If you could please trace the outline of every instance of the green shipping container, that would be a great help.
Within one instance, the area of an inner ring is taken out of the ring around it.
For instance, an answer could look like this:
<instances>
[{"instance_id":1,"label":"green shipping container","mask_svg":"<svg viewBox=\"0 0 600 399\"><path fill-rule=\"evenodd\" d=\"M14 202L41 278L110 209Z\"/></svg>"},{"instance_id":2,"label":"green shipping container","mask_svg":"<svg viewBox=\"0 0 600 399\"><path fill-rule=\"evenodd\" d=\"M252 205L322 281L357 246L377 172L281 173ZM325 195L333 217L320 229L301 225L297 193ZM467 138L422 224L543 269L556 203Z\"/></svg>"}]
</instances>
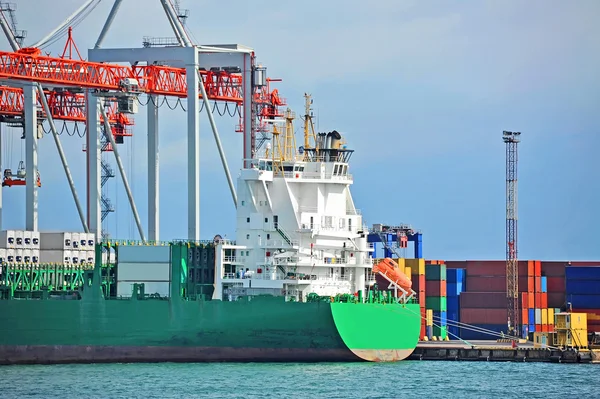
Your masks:
<instances>
[{"instance_id":1,"label":"green shipping container","mask_svg":"<svg viewBox=\"0 0 600 399\"><path fill-rule=\"evenodd\" d=\"M444 265L426 265L425 272L426 280L431 281L443 281L447 280L446 275L447 277L446 267L445 263Z\"/></svg>"},{"instance_id":2,"label":"green shipping container","mask_svg":"<svg viewBox=\"0 0 600 399\"><path fill-rule=\"evenodd\" d=\"M426 299L426 307L427 309L431 309L434 311L447 311L447 299L444 295L444 297L427 296Z\"/></svg>"},{"instance_id":3,"label":"green shipping container","mask_svg":"<svg viewBox=\"0 0 600 399\"><path fill-rule=\"evenodd\" d=\"M448 335L446 326L438 327L434 326L433 329L433 335L437 337L440 337L445 340Z\"/></svg>"}]
</instances>

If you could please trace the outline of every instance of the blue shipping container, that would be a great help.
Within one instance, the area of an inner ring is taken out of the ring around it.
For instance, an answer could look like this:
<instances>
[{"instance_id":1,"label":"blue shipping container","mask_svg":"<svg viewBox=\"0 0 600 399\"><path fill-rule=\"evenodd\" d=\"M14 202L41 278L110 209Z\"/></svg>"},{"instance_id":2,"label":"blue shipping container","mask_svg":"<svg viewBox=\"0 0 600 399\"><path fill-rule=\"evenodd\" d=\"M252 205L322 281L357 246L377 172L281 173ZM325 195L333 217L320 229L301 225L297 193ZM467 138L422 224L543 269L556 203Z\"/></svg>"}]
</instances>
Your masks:
<instances>
[{"instance_id":1,"label":"blue shipping container","mask_svg":"<svg viewBox=\"0 0 600 399\"><path fill-rule=\"evenodd\" d=\"M528 334L529 330L528 325L523 325L522 328L522 336L520 337L525 338L529 337L528 336Z\"/></svg>"},{"instance_id":2,"label":"blue shipping container","mask_svg":"<svg viewBox=\"0 0 600 399\"><path fill-rule=\"evenodd\" d=\"M547 277L543 276L541 278L541 292L543 293L547 293Z\"/></svg>"},{"instance_id":3,"label":"blue shipping container","mask_svg":"<svg viewBox=\"0 0 600 399\"><path fill-rule=\"evenodd\" d=\"M565 269L565 274L566 280L600 280L600 266L589 266L585 267L571 266L567 266Z\"/></svg>"},{"instance_id":4,"label":"blue shipping container","mask_svg":"<svg viewBox=\"0 0 600 399\"><path fill-rule=\"evenodd\" d=\"M465 328L461 328L460 337L466 340L495 340L500 338L499 333L502 332L506 333L507 328L507 324L477 324L472 326L494 331L491 333L487 332L483 332L467 329Z\"/></svg>"},{"instance_id":5,"label":"blue shipping container","mask_svg":"<svg viewBox=\"0 0 600 399\"><path fill-rule=\"evenodd\" d=\"M447 330L448 332L449 339L454 340L458 339L457 337L461 336L460 335L460 331L458 327L454 326L448 326Z\"/></svg>"},{"instance_id":6,"label":"blue shipping container","mask_svg":"<svg viewBox=\"0 0 600 399\"><path fill-rule=\"evenodd\" d=\"M431 339L433 334L432 333L432 326L426 326L426 336L430 339Z\"/></svg>"},{"instance_id":7,"label":"blue shipping container","mask_svg":"<svg viewBox=\"0 0 600 399\"><path fill-rule=\"evenodd\" d=\"M573 308L580 309L600 309L600 294L597 293L596 295L584 295L566 294L566 301L571 303Z\"/></svg>"},{"instance_id":8,"label":"blue shipping container","mask_svg":"<svg viewBox=\"0 0 600 399\"><path fill-rule=\"evenodd\" d=\"M456 283L448 283L447 281L447 297L457 297L463 290L463 286L462 282Z\"/></svg>"},{"instance_id":9,"label":"blue shipping container","mask_svg":"<svg viewBox=\"0 0 600 399\"><path fill-rule=\"evenodd\" d=\"M535 324L529 324L529 332L535 332Z\"/></svg>"},{"instance_id":10,"label":"blue shipping container","mask_svg":"<svg viewBox=\"0 0 600 399\"><path fill-rule=\"evenodd\" d=\"M433 321L434 325L442 326L446 326L447 324L447 311L440 311L442 312L437 311L433 311Z\"/></svg>"},{"instance_id":11,"label":"blue shipping container","mask_svg":"<svg viewBox=\"0 0 600 399\"><path fill-rule=\"evenodd\" d=\"M596 281L592 280L566 280L566 295L587 295L600 294L600 280Z\"/></svg>"},{"instance_id":12,"label":"blue shipping container","mask_svg":"<svg viewBox=\"0 0 600 399\"><path fill-rule=\"evenodd\" d=\"M531 308L532 309L528 309L528 320L532 322L535 320L535 309Z\"/></svg>"},{"instance_id":13,"label":"blue shipping container","mask_svg":"<svg viewBox=\"0 0 600 399\"><path fill-rule=\"evenodd\" d=\"M448 311L447 316L447 324L449 328L451 326L455 326L459 325L457 323L459 320L459 311L455 312Z\"/></svg>"},{"instance_id":14,"label":"blue shipping container","mask_svg":"<svg viewBox=\"0 0 600 399\"><path fill-rule=\"evenodd\" d=\"M460 306L459 297L457 296L453 296L451 297L449 296L446 298L447 302L447 310L449 313L452 312L459 312L460 310Z\"/></svg>"}]
</instances>

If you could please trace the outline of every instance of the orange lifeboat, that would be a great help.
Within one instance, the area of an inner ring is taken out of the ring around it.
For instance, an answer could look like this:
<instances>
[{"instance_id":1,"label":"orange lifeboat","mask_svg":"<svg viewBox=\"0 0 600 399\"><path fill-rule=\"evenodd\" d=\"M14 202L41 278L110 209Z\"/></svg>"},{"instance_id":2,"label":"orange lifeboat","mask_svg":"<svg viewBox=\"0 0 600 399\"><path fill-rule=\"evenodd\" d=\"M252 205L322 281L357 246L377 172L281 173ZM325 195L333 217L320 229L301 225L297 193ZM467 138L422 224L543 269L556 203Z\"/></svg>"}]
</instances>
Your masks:
<instances>
[{"instance_id":1,"label":"orange lifeboat","mask_svg":"<svg viewBox=\"0 0 600 399\"><path fill-rule=\"evenodd\" d=\"M406 291L410 291L412 286L412 282L399 268L397 264L393 259L389 258L385 258L373 267L373 273L379 273L384 276L395 284L400 287Z\"/></svg>"}]
</instances>

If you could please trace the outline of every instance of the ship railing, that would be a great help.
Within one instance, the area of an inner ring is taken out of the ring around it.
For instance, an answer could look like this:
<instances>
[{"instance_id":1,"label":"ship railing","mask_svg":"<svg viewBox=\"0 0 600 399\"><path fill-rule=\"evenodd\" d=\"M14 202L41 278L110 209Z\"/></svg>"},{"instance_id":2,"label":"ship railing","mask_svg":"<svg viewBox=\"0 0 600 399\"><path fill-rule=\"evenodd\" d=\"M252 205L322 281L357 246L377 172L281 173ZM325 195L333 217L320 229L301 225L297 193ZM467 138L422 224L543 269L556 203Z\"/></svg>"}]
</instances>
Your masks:
<instances>
[{"instance_id":1,"label":"ship railing","mask_svg":"<svg viewBox=\"0 0 600 399\"><path fill-rule=\"evenodd\" d=\"M224 256L223 258L223 262L226 263L238 263L242 261L236 256Z\"/></svg>"},{"instance_id":2,"label":"ship railing","mask_svg":"<svg viewBox=\"0 0 600 399\"><path fill-rule=\"evenodd\" d=\"M318 224L314 223L312 224L302 224L301 229L308 229L316 231L339 232L355 232L359 229L353 226L349 227L348 226L340 227L335 225L329 224Z\"/></svg>"},{"instance_id":3,"label":"ship railing","mask_svg":"<svg viewBox=\"0 0 600 399\"><path fill-rule=\"evenodd\" d=\"M308 172L292 171L290 172L283 172L284 178L295 179L322 179L326 180L353 181L353 175L348 173L344 174L337 174L329 173L321 172L323 173L315 172Z\"/></svg>"}]
</instances>

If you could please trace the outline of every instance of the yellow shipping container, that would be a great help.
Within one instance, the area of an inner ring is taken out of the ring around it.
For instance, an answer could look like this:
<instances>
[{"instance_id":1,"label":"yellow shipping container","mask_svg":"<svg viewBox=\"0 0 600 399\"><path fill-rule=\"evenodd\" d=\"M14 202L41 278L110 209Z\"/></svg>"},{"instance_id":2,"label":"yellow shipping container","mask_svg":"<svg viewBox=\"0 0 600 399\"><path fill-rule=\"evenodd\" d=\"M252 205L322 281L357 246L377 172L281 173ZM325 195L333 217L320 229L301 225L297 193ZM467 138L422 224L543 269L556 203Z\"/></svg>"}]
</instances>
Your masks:
<instances>
[{"instance_id":1,"label":"yellow shipping container","mask_svg":"<svg viewBox=\"0 0 600 399\"><path fill-rule=\"evenodd\" d=\"M412 273L416 275L425 275L425 259L421 258L417 259L407 259L405 260L405 264L406 266L411 268Z\"/></svg>"},{"instance_id":2,"label":"yellow shipping container","mask_svg":"<svg viewBox=\"0 0 600 399\"><path fill-rule=\"evenodd\" d=\"M541 309L541 317L542 325L547 325L548 323L548 309Z\"/></svg>"},{"instance_id":3,"label":"yellow shipping container","mask_svg":"<svg viewBox=\"0 0 600 399\"><path fill-rule=\"evenodd\" d=\"M549 308L548 310L547 308L548 318L548 324L550 325L554 325L554 310L553 308Z\"/></svg>"},{"instance_id":4,"label":"yellow shipping container","mask_svg":"<svg viewBox=\"0 0 600 399\"><path fill-rule=\"evenodd\" d=\"M411 278L411 267L405 267L405 274L410 280Z\"/></svg>"},{"instance_id":5,"label":"yellow shipping container","mask_svg":"<svg viewBox=\"0 0 600 399\"><path fill-rule=\"evenodd\" d=\"M433 326L433 310L431 309L426 309L426 325L429 326Z\"/></svg>"},{"instance_id":6,"label":"yellow shipping container","mask_svg":"<svg viewBox=\"0 0 600 399\"><path fill-rule=\"evenodd\" d=\"M400 270L404 272L406 265L406 259L404 258L396 258L392 260L394 260L398 266Z\"/></svg>"}]
</instances>

